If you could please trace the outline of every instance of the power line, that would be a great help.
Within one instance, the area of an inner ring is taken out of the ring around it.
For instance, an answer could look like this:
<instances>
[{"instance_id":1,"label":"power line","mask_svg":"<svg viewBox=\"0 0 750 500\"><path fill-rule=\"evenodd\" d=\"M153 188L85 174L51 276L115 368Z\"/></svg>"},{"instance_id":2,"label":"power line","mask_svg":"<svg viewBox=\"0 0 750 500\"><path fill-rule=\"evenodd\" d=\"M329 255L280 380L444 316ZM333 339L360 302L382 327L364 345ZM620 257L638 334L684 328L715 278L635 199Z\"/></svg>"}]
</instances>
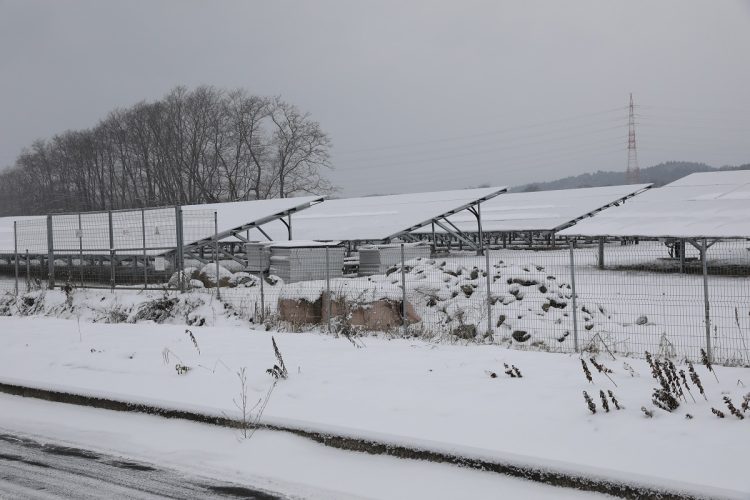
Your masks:
<instances>
[{"instance_id":1,"label":"power line","mask_svg":"<svg viewBox=\"0 0 750 500\"><path fill-rule=\"evenodd\" d=\"M503 134L519 130L542 127L551 124L566 122L573 120L594 116L616 112L617 111L622 112L627 107L619 107L555 120L535 123L523 126L518 126L492 131L435 139L405 143L386 145L356 149L339 151L340 154L376 151L409 147L417 145L431 144L454 141Z\"/></svg>"},{"instance_id":2,"label":"power line","mask_svg":"<svg viewBox=\"0 0 750 500\"><path fill-rule=\"evenodd\" d=\"M566 140L577 137L581 137L581 133L577 133L551 139L547 139L517 144L506 144L478 150L474 149L466 153L457 154L446 156L435 156L413 160L400 161L396 163L382 163L383 160L398 160L404 157L399 155L381 158L366 158L346 161L348 165L355 164L353 168L363 168L394 165L401 166L432 161L451 159L457 159L485 154L495 153L521 147L526 147L552 143L557 141ZM624 130L624 125L619 125L614 127L609 127L587 132L586 136L616 130ZM346 170L353 167L345 166Z\"/></svg>"}]
</instances>

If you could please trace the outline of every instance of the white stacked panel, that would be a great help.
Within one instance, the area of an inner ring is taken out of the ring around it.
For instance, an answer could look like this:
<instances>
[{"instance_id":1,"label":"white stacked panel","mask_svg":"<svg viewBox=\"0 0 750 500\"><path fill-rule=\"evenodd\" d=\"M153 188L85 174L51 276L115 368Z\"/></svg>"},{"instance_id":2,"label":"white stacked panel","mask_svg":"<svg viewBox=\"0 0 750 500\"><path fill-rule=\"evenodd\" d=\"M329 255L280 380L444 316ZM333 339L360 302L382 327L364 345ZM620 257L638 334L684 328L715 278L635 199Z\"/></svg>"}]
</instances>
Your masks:
<instances>
[{"instance_id":1,"label":"white stacked panel","mask_svg":"<svg viewBox=\"0 0 750 500\"><path fill-rule=\"evenodd\" d=\"M391 244L387 245L380 245L366 246L359 249L359 275L366 276L378 274L383 274L389 269L401 263L401 244ZM429 258L431 251L429 245L422 243L410 243L404 245L404 261L420 258Z\"/></svg>"},{"instance_id":2,"label":"white stacked panel","mask_svg":"<svg viewBox=\"0 0 750 500\"><path fill-rule=\"evenodd\" d=\"M302 281L316 280L341 277L343 268L345 250L341 247L335 246L292 246L272 245L270 248L271 252L270 261L270 274L278 276L286 283ZM329 255L326 264L326 247Z\"/></svg>"},{"instance_id":3,"label":"white stacked panel","mask_svg":"<svg viewBox=\"0 0 750 500\"><path fill-rule=\"evenodd\" d=\"M247 265L246 269L251 272L265 272L269 270L270 262L270 252L267 248L266 244L259 242L253 242L245 244L246 257Z\"/></svg>"}]
</instances>

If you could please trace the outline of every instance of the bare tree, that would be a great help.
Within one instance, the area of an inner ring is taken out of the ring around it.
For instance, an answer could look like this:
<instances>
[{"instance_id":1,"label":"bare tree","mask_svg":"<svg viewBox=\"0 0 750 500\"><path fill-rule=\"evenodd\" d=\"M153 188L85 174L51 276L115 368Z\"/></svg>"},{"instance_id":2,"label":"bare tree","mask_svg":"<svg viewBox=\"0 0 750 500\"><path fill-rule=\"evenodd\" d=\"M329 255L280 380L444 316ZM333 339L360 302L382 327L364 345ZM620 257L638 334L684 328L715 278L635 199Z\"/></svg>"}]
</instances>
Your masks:
<instances>
[{"instance_id":1,"label":"bare tree","mask_svg":"<svg viewBox=\"0 0 750 500\"><path fill-rule=\"evenodd\" d=\"M12 167L0 172L0 215L94 210L284 197L305 193L325 194L335 190L324 174L330 167L330 139L310 116L278 98L271 99L252 95L243 90L226 91L203 85L191 91L184 87L176 87L162 99L152 103L140 102L129 108L114 110L91 129L64 132L49 139L36 141L21 153Z\"/></svg>"}]
</instances>

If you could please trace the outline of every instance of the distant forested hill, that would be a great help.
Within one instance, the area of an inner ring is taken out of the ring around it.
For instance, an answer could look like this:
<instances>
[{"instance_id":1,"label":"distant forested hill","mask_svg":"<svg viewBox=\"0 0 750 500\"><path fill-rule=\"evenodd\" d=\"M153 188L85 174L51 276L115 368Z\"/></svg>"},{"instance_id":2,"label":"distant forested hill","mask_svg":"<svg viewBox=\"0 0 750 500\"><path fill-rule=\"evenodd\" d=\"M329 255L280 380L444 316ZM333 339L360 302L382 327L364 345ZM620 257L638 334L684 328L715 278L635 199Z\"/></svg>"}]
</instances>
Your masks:
<instances>
[{"instance_id":1,"label":"distant forested hill","mask_svg":"<svg viewBox=\"0 0 750 500\"><path fill-rule=\"evenodd\" d=\"M510 191L518 192L539 191L588 187L596 187L627 184L625 171L597 171L597 172L562 178L554 181L533 183L515 187ZM657 187L667 184L692 173L725 170L750 170L750 163L737 166L725 166L717 168L701 163L672 161L641 169L640 174L641 183L653 183Z\"/></svg>"}]
</instances>

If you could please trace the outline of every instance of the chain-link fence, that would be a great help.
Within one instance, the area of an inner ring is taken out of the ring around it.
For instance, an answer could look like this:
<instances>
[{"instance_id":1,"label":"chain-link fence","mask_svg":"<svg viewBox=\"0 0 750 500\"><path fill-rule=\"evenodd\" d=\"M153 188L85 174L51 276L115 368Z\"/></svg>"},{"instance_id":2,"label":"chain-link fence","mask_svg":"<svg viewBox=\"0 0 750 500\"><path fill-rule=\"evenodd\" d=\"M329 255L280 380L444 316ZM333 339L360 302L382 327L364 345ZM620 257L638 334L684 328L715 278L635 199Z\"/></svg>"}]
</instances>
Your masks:
<instances>
[{"instance_id":1,"label":"chain-link fence","mask_svg":"<svg viewBox=\"0 0 750 500\"><path fill-rule=\"evenodd\" d=\"M350 257L343 246L294 243L273 245L254 243L246 246L246 270L233 273L226 271L220 291L222 300L246 319L274 328L295 330L320 329L350 336L361 331L383 331L400 336L417 336L455 343L484 342L515 348L563 352L591 351L641 357L646 352L699 360L703 349L716 363L750 365L750 255L746 241L641 241L632 240L570 241L570 245L536 251L493 249L478 257L474 252L433 253L428 245L410 243L360 247Z\"/></svg>"},{"instance_id":2,"label":"chain-link fence","mask_svg":"<svg viewBox=\"0 0 750 500\"><path fill-rule=\"evenodd\" d=\"M14 250L0 255L0 288L13 294L55 285L116 288L160 288L213 294L230 312L268 328L297 330L320 329L356 338L358 332L381 331L400 336L416 336L454 343L480 342L555 352L595 351L641 357L646 352L699 360L702 350L717 363L750 365L750 255L747 240L578 240L534 250L496 246L478 256L475 251L437 251L425 242L354 246L308 242L248 242L248 232L220 241L216 212L173 208L57 215L18 221L14 228Z\"/></svg>"},{"instance_id":3,"label":"chain-link fence","mask_svg":"<svg viewBox=\"0 0 750 500\"><path fill-rule=\"evenodd\" d=\"M63 214L24 218L14 222L12 239L14 247L12 253L7 251L0 256L0 286L7 291L11 290L16 293L43 288L53 288L57 285L87 288L148 288L183 289L187 286L185 273L177 272L185 267L181 252L185 242L215 237L215 215L213 211L190 210L185 212L179 207Z\"/></svg>"}]
</instances>

